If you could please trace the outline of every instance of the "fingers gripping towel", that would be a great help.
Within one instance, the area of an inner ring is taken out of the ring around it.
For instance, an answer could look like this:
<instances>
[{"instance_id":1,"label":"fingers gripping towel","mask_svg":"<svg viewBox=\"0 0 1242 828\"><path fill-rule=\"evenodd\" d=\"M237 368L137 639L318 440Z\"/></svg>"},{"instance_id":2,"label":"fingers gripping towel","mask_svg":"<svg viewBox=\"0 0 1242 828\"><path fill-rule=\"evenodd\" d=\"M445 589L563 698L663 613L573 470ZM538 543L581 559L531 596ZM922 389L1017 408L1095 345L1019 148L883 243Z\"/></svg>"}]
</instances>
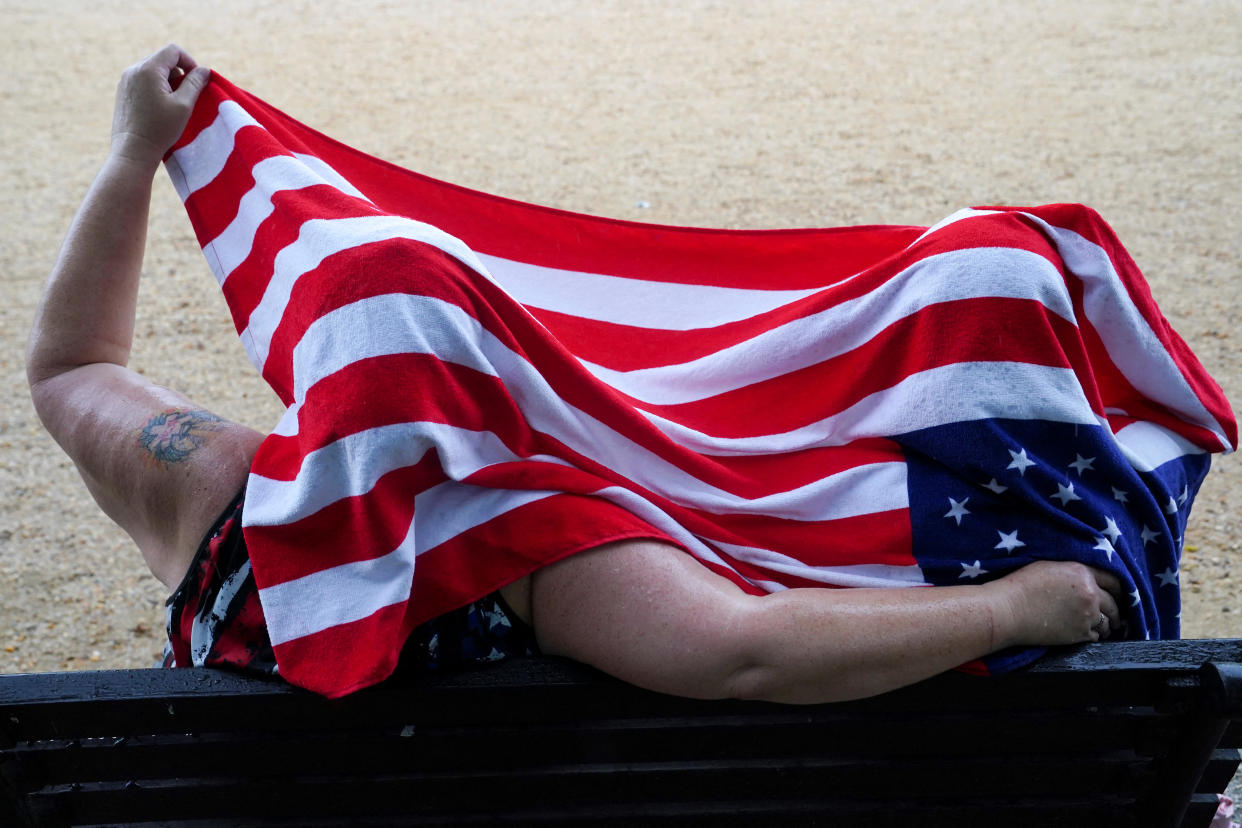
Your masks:
<instances>
[{"instance_id":1,"label":"fingers gripping towel","mask_svg":"<svg viewBox=\"0 0 1242 828\"><path fill-rule=\"evenodd\" d=\"M933 227L873 226L817 230L725 231L654 226L567 213L470 191L395 167L328 139L215 75L167 163L251 359L289 409L255 457L246 495L245 532L280 671L292 683L335 697L385 678L411 628L564 556L616 539L646 537L670 541L752 594L798 587L913 587L984 582L1037 559L1077 560L1115 572L1125 585L1127 637L1177 636L1179 553L1188 512L1212 453L1236 446L1236 424L1221 391L1162 317L1132 260L1096 213L1074 205L962 210ZM975 668L996 671L1028 662L1037 652L1000 653Z\"/></svg>"}]
</instances>

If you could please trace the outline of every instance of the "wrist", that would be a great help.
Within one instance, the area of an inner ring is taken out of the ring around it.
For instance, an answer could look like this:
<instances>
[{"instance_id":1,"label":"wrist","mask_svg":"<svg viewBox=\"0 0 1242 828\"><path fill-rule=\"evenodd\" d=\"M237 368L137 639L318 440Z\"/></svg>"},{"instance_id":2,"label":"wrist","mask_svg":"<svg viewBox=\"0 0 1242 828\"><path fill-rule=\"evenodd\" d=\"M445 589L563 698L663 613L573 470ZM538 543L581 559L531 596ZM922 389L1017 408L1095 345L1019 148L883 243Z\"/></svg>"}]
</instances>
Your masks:
<instances>
[{"instance_id":1,"label":"wrist","mask_svg":"<svg viewBox=\"0 0 1242 828\"><path fill-rule=\"evenodd\" d=\"M1023 638L1019 596L1008 579L1001 579L978 586L979 590L983 593L991 624L991 634L990 651L993 652L1023 643Z\"/></svg>"},{"instance_id":2,"label":"wrist","mask_svg":"<svg viewBox=\"0 0 1242 828\"><path fill-rule=\"evenodd\" d=\"M120 132L113 134L109 154L109 159L142 169L149 169L152 175L162 162L165 151L157 146L149 140L134 133Z\"/></svg>"}]
</instances>

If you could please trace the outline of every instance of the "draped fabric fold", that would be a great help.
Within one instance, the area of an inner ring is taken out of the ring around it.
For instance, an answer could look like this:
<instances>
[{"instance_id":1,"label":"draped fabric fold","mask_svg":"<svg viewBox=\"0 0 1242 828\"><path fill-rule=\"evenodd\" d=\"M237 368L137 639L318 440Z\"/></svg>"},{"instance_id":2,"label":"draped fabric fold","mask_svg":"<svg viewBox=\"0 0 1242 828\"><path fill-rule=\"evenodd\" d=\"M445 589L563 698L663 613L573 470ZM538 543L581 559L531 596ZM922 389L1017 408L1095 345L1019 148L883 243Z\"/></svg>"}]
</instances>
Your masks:
<instances>
[{"instance_id":1,"label":"draped fabric fold","mask_svg":"<svg viewBox=\"0 0 1242 828\"><path fill-rule=\"evenodd\" d=\"M624 538L662 538L755 595L795 587L908 587L985 582L1039 558L1078 560L1117 573L1129 593L1125 634L1133 639L1177 636L1177 571L1185 522L1212 453L1236 447L1236 422L1220 390L1159 312L1136 266L1099 215L1079 205L964 209L931 228L882 226L776 231L726 231L647 225L562 212L468 190L404 170L329 139L215 75L166 162L250 358L288 409L255 458L246 494L245 535L281 674L295 684L335 697L386 678L411 628L569 554ZM998 653L973 669L996 672L1029 662L1037 651Z\"/></svg>"}]
</instances>

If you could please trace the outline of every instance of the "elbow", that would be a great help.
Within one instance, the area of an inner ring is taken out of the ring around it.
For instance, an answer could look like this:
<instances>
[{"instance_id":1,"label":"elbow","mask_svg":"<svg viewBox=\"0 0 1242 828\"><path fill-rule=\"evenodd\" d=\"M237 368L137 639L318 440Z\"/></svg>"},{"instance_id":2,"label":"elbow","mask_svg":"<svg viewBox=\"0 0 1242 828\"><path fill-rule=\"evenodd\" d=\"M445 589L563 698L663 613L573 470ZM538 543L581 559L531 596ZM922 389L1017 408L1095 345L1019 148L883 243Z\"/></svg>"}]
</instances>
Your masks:
<instances>
[{"instance_id":1,"label":"elbow","mask_svg":"<svg viewBox=\"0 0 1242 828\"><path fill-rule=\"evenodd\" d=\"M33 406L41 421L47 423L49 410L53 403L54 393L52 387L56 383L52 382L61 372L35 372L28 370L27 375L30 396Z\"/></svg>"},{"instance_id":2,"label":"elbow","mask_svg":"<svg viewBox=\"0 0 1242 828\"><path fill-rule=\"evenodd\" d=\"M30 344L27 350L25 370L27 382L34 407L41 420L46 424L49 416L49 407L53 404L55 379L71 369L48 359L45 349L39 346L36 337L32 335Z\"/></svg>"},{"instance_id":3,"label":"elbow","mask_svg":"<svg viewBox=\"0 0 1242 828\"><path fill-rule=\"evenodd\" d=\"M739 670L729 678L727 697L741 700L803 705L831 703L854 700L879 694L893 688L890 684L869 682L862 676L844 680L831 675L808 675L805 671L794 668L782 669L779 665L756 663Z\"/></svg>"},{"instance_id":4,"label":"elbow","mask_svg":"<svg viewBox=\"0 0 1242 828\"><path fill-rule=\"evenodd\" d=\"M748 701L774 702L784 704L816 704L842 700L849 696L838 693L833 682L825 678L820 680L808 681L808 677L790 669L782 669L780 665L755 661L740 668L728 678L726 697Z\"/></svg>"},{"instance_id":5,"label":"elbow","mask_svg":"<svg viewBox=\"0 0 1242 828\"><path fill-rule=\"evenodd\" d=\"M58 437L60 426L66 412L66 394L73 384L64 382L65 376L80 366L66 359L41 335L37 327L30 338L26 353L26 377L33 406L39 419L54 437Z\"/></svg>"},{"instance_id":6,"label":"elbow","mask_svg":"<svg viewBox=\"0 0 1242 828\"><path fill-rule=\"evenodd\" d=\"M751 701L786 703L813 703L833 700L832 683L827 677L809 669L803 654L797 653L781 646L781 642L751 638L742 640L741 646L731 652L725 669L716 674L720 677L720 697Z\"/></svg>"},{"instance_id":7,"label":"elbow","mask_svg":"<svg viewBox=\"0 0 1242 828\"><path fill-rule=\"evenodd\" d=\"M42 351L38 328L31 332L27 344L25 358L25 368L27 382L33 396L40 384L54 374L46 363L45 357Z\"/></svg>"},{"instance_id":8,"label":"elbow","mask_svg":"<svg viewBox=\"0 0 1242 828\"><path fill-rule=\"evenodd\" d=\"M724 675L725 695L730 698L788 704L816 704L850 700L875 694L889 688L881 673L870 660L853 658L844 644L828 644L793 633L788 623L798 617L783 603L767 596L754 600L750 606L756 611L745 616L738 629Z\"/></svg>"},{"instance_id":9,"label":"elbow","mask_svg":"<svg viewBox=\"0 0 1242 828\"><path fill-rule=\"evenodd\" d=\"M133 334L121 330L116 336L106 336L91 330L82 323L55 318L46 308L49 300L45 299L39 310L27 341L25 366L28 385L33 393L47 381L87 365L96 364L110 364L124 368L128 363Z\"/></svg>"},{"instance_id":10,"label":"elbow","mask_svg":"<svg viewBox=\"0 0 1242 828\"><path fill-rule=\"evenodd\" d=\"M719 662L723 668L718 673L722 697L744 700L796 704L811 704L837 700L842 695L839 683L832 674L831 665L813 652L814 648L801 643L800 636L792 635L788 625L793 617L781 601L765 596L749 599L730 629L728 655Z\"/></svg>"},{"instance_id":11,"label":"elbow","mask_svg":"<svg viewBox=\"0 0 1242 828\"><path fill-rule=\"evenodd\" d=\"M750 701L785 701L786 683L775 666L756 660L749 660L734 670L725 680L723 695L728 698Z\"/></svg>"},{"instance_id":12,"label":"elbow","mask_svg":"<svg viewBox=\"0 0 1242 828\"><path fill-rule=\"evenodd\" d=\"M27 363L27 378L31 400L37 416L46 429L56 437L55 427L58 421L58 405L59 395L54 381L62 372L46 369L39 365Z\"/></svg>"},{"instance_id":13,"label":"elbow","mask_svg":"<svg viewBox=\"0 0 1242 828\"><path fill-rule=\"evenodd\" d=\"M68 342L42 334L36 326L30 337L27 348L25 369L28 386L37 408L41 398L47 398L55 379L85 366L93 364L112 364L124 367L126 360L122 357L119 361L114 354L93 353L84 345L72 341Z\"/></svg>"},{"instance_id":14,"label":"elbow","mask_svg":"<svg viewBox=\"0 0 1242 828\"><path fill-rule=\"evenodd\" d=\"M35 409L42 416L48 394L48 382L63 371L58 370L47 362L37 345L33 335L30 344L27 349L25 369L27 382Z\"/></svg>"},{"instance_id":15,"label":"elbow","mask_svg":"<svg viewBox=\"0 0 1242 828\"><path fill-rule=\"evenodd\" d=\"M756 598L746 601L731 625L716 660L716 696L749 701L794 702L800 685L806 685L805 669L799 676L798 666L802 660L779 629L772 628L779 608L766 598Z\"/></svg>"},{"instance_id":16,"label":"elbow","mask_svg":"<svg viewBox=\"0 0 1242 828\"><path fill-rule=\"evenodd\" d=\"M43 325L37 320L28 338L25 356L25 366L27 382L37 405L40 390L47 381L69 370L72 366L66 366L64 358L58 358L52 337L48 335Z\"/></svg>"}]
</instances>

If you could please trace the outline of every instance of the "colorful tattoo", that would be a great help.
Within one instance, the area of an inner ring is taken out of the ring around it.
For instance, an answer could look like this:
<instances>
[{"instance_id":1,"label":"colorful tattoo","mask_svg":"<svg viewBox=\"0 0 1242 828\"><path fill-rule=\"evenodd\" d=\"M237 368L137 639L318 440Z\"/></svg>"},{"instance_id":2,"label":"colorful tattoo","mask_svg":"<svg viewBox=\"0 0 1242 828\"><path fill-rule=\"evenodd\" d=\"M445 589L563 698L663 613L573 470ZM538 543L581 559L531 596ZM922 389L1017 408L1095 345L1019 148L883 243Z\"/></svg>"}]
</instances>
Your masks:
<instances>
[{"instance_id":1,"label":"colorful tattoo","mask_svg":"<svg viewBox=\"0 0 1242 828\"><path fill-rule=\"evenodd\" d=\"M187 460L190 454L204 444L207 433L216 429L221 421L218 417L204 410L171 409L153 417L140 431L138 438L139 445L151 454L160 465L169 465Z\"/></svg>"}]
</instances>

